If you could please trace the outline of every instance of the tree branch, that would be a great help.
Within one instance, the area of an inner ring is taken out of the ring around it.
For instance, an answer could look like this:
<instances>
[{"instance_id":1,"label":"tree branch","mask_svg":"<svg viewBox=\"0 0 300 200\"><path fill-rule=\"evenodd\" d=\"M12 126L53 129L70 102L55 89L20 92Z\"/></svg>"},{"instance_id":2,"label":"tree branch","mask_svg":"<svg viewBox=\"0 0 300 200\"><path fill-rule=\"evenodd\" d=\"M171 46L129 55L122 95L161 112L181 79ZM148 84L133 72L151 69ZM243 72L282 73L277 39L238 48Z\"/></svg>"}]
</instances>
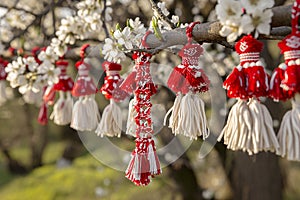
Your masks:
<instances>
[{"instance_id":1,"label":"tree branch","mask_svg":"<svg viewBox=\"0 0 300 200\"><path fill-rule=\"evenodd\" d=\"M9 41L4 43L6 49L7 48L9 47L11 42L25 34L30 27L40 22L41 18L42 17L52 10L55 6L61 5L64 1L65 0L58 0L56 3L52 4L52 3L47 6L41 13L35 15L35 19L24 29L15 34Z\"/></svg>"},{"instance_id":2,"label":"tree branch","mask_svg":"<svg viewBox=\"0 0 300 200\"><path fill-rule=\"evenodd\" d=\"M272 21L271 25L272 29L270 35L260 35L258 39L273 40L280 40L291 32L290 22L291 20L291 12L292 4L287 6L282 6L274 7L272 10L274 14L272 18ZM187 43L187 40L184 28L178 28L173 30L163 33L164 42L163 42L156 38L154 34L149 34L146 40L149 47L147 51L154 54L164 49L177 45L183 45ZM226 40L226 38L220 36L219 32L221 28L221 24L217 21L194 25L193 34L195 41L202 43L202 42L213 43L218 43L228 48L233 49L233 44L229 44ZM66 54L64 58L77 60L80 58L79 55L80 48L70 49ZM90 57L100 57L99 50L99 45L96 47L90 47L86 50ZM144 49L139 51L145 51ZM138 51L138 49L135 50Z\"/></svg>"},{"instance_id":3,"label":"tree branch","mask_svg":"<svg viewBox=\"0 0 300 200\"><path fill-rule=\"evenodd\" d=\"M273 14L272 21L271 25L272 29L269 36L265 35L260 35L258 39L281 39L288 34L289 34L291 29L286 26L290 26L291 18L291 12L292 4L287 6L280 6L272 8ZM202 42L213 43L219 43L225 46L231 46L226 42L226 38L220 36L219 31L221 30L222 26L218 20L213 22L209 22L195 25L193 32L193 37L195 41L202 43ZM155 49L159 50L167 48L176 45L183 45L187 43L187 40L184 28L179 28L163 33L164 42L163 43L152 34L147 37L146 41L150 49Z\"/></svg>"},{"instance_id":4,"label":"tree branch","mask_svg":"<svg viewBox=\"0 0 300 200\"><path fill-rule=\"evenodd\" d=\"M10 7L6 5L0 5L1 8L7 9L6 13L1 18L5 17L4 16L12 10L22 11L28 14L30 14L34 16L37 15L33 12L28 10L24 10L26 9L16 7L16 3L20 2L18 1L16 1L15 5L11 7Z\"/></svg>"}]
</instances>

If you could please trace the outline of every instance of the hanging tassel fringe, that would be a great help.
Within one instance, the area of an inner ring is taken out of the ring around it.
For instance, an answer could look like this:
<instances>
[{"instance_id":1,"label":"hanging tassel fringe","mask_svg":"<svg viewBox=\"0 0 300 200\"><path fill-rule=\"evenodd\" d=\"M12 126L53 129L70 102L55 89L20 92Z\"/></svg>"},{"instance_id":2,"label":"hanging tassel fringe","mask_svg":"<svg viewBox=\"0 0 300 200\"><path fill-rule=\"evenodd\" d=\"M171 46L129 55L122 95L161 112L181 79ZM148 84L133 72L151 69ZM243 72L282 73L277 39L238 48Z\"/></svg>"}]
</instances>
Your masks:
<instances>
[{"instance_id":1,"label":"hanging tassel fringe","mask_svg":"<svg viewBox=\"0 0 300 200\"><path fill-rule=\"evenodd\" d=\"M292 110L288 111L284 116L281 123L277 138L278 138L281 150L280 154L282 157L286 157L289 160L296 161L300 161L300 143L299 145L300 137L300 97L299 93L297 93L294 100L292 100Z\"/></svg>"},{"instance_id":2,"label":"hanging tassel fringe","mask_svg":"<svg viewBox=\"0 0 300 200\"><path fill-rule=\"evenodd\" d=\"M173 105L166 114L164 120L164 126L168 125L167 124L167 119L170 114L169 123L168 127L171 128L173 134L174 133L176 135L180 133L181 132L183 132L182 127L180 127L180 123L181 124L178 120L179 120L179 112L180 106L182 99L183 95L180 93L179 92L176 96L175 100Z\"/></svg>"},{"instance_id":3,"label":"hanging tassel fringe","mask_svg":"<svg viewBox=\"0 0 300 200\"><path fill-rule=\"evenodd\" d=\"M282 63L274 70L270 80L270 84L269 97L273 99L276 102L280 101L284 101L290 98L291 96L290 92L289 92L286 90L284 90L281 84L284 79L284 77L285 71L287 67L285 63Z\"/></svg>"},{"instance_id":4,"label":"hanging tassel fringe","mask_svg":"<svg viewBox=\"0 0 300 200\"><path fill-rule=\"evenodd\" d=\"M66 125L70 123L72 119L73 101L73 100L69 92L66 93L66 97L64 97L64 94L61 90L59 93L60 96L57 102L55 103L52 114L50 115L50 119L54 121L55 124L60 125Z\"/></svg>"},{"instance_id":5,"label":"hanging tassel fringe","mask_svg":"<svg viewBox=\"0 0 300 200\"><path fill-rule=\"evenodd\" d=\"M81 131L90 131L94 130L97 126L100 117L98 109L97 104L94 98L94 95L88 95L83 97L79 97L79 99L74 105L72 113L72 117L71 124L70 126L76 130Z\"/></svg>"},{"instance_id":6,"label":"hanging tassel fringe","mask_svg":"<svg viewBox=\"0 0 300 200\"><path fill-rule=\"evenodd\" d=\"M42 125L46 125L48 122L48 115L47 117L48 113L48 110L47 103L43 102L42 106L40 108L38 118L38 122Z\"/></svg>"},{"instance_id":7,"label":"hanging tassel fringe","mask_svg":"<svg viewBox=\"0 0 300 200\"><path fill-rule=\"evenodd\" d=\"M243 100L239 100L232 108L227 119L227 123L223 129L217 141L221 141L222 137L224 137L224 144L227 145L227 148L233 150L241 150L248 153L250 155L256 154L260 151L266 151L279 152L279 145L274 131L272 126L273 122L269 112L266 107L253 98L248 103Z\"/></svg>"},{"instance_id":8,"label":"hanging tassel fringe","mask_svg":"<svg viewBox=\"0 0 300 200\"><path fill-rule=\"evenodd\" d=\"M115 136L119 137L121 136L122 124L122 112L121 110L111 98L110 103L104 110L103 113L102 118L95 132L96 132L97 135L102 137L105 136L113 137Z\"/></svg>"},{"instance_id":9,"label":"hanging tassel fringe","mask_svg":"<svg viewBox=\"0 0 300 200\"><path fill-rule=\"evenodd\" d=\"M138 186L145 186L149 184L152 178L156 175L157 175L161 174L161 170L155 146L153 139L143 138L137 138L136 141L136 147L131 156L132 156L128 167L126 171L126 177L133 182Z\"/></svg>"},{"instance_id":10,"label":"hanging tassel fringe","mask_svg":"<svg viewBox=\"0 0 300 200\"><path fill-rule=\"evenodd\" d=\"M132 135L130 136L136 137L136 128L135 117L137 114L134 106L136 102L135 99L132 99L129 103L129 108L127 121L126 128L126 134L128 135Z\"/></svg>"},{"instance_id":11,"label":"hanging tassel fringe","mask_svg":"<svg viewBox=\"0 0 300 200\"><path fill-rule=\"evenodd\" d=\"M180 94L178 94L174 102L173 106L168 112L164 120L164 124L166 124L167 116L171 114L169 121L169 126L172 130L175 135L181 134L191 139L198 139L201 135L204 141L209 135L209 131L206 118L205 111L205 107L204 103L198 94L187 93L189 94L183 96Z\"/></svg>"}]
</instances>

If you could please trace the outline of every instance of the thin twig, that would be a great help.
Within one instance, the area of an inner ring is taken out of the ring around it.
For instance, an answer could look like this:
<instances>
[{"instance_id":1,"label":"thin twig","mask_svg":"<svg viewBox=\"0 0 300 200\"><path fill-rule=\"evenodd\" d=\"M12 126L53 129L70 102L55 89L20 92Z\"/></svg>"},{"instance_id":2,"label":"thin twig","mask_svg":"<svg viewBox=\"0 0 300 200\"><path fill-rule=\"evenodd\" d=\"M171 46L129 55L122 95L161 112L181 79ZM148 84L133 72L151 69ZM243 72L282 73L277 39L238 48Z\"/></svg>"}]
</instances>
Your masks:
<instances>
[{"instance_id":1,"label":"thin twig","mask_svg":"<svg viewBox=\"0 0 300 200\"><path fill-rule=\"evenodd\" d=\"M14 7L16 7L20 0L16 0L13 6L12 7L4 6L6 5L1 5L0 7L5 8L7 9L5 13L0 17L0 20L4 18L10 11L14 9Z\"/></svg>"},{"instance_id":2,"label":"thin twig","mask_svg":"<svg viewBox=\"0 0 300 200\"><path fill-rule=\"evenodd\" d=\"M0 5L1 8L7 9L6 13L0 18L1 19L7 14L11 11L13 10L22 11L28 14L30 14L34 16L37 15L33 12L28 10L24 10L26 9L16 7L16 5L15 5L11 7L4 5ZM16 2L18 2L17 0Z\"/></svg>"},{"instance_id":3,"label":"thin twig","mask_svg":"<svg viewBox=\"0 0 300 200\"><path fill-rule=\"evenodd\" d=\"M167 23L170 27L170 28L175 29L176 27L167 16L164 15L161 10L153 0L149 0L152 6L152 9L155 10L153 11L157 13L159 18Z\"/></svg>"},{"instance_id":4,"label":"thin twig","mask_svg":"<svg viewBox=\"0 0 300 200\"><path fill-rule=\"evenodd\" d=\"M20 31L12 37L9 41L4 43L5 48L7 48L9 47L11 42L25 34L30 27L34 25L39 23L41 19L41 17L42 17L51 11L53 7L51 6L55 6L60 5L65 1L63 0L58 0L54 5L50 4L40 13L35 15L35 19L31 21L31 23L24 29Z\"/></svg>"},{"instance_id":5,"label":"thin twig","mask_svg":"<svg viewBox=\"0 0 300 200\"><path fill-rule=\"evenodd\" d=\"M106 0L103 0L104 7L102 12L101 15L103 22L103 24L102 24L106 37L106 38L110 38L110 36L106 22L105 17L107 7Z\"/></svg>"},{"instance_id":6,"label":"thin twig","mask_svg":"<svg viewBox=\"0 0 300 200\"><path fill-rule=\"evenodd\" d=\"M51 10L52 18L53 33L54 36L56 32L56 20L55 9L56 5L55 4L55 0L52 0L52 6L53 6Z\"/></svg>"}]
</instances>

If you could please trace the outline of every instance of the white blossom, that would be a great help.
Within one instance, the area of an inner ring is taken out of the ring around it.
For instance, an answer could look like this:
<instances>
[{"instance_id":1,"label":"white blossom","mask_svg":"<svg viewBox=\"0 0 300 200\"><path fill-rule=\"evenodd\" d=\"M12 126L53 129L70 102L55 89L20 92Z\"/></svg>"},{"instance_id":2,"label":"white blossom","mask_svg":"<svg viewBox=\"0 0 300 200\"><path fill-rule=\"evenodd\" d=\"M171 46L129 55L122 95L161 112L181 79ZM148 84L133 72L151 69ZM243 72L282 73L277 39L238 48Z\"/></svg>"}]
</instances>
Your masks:
<instances>
[{"instance_id":1,"label":"white blossom","mask_svg":"<svg viewBox=\"0 0 300 200\"><path fill-rule=\"evenodd\" d=\"M22 57L18 57L17 60L12 61L12 63L9 63L5 69L5 70L7 73L7 81L9 81L12 88L15 88L21 85L23 85L27 83L27 82L26 78L24 74L26 70L26 66L23 61L23 59Z\"/></svg>"},{"instance_id":2,"label":"white blossom","mask_svg":"<svg viewBox=\"0 0 300 200\"><path fill-rule=\"evenodd\" d=\"M125 59L126 57L124 53L118 49L117 45L116 45L112 39L108 38L106 38L105 41L105 43L103 47L102 53L105 55L104 58L105 59L111 62L120 62L120 61Z\"/></svg>"},{"instance_id":3,"label":"white blossom","mask_svg":"<svg viewBox=\"0 0 300 200\"><path fill-rule=\"evenodd\" d=\"M175 15L172 15L172 17L171 22L176 25L178 22L179 24L179 16Z\"/></svg>"},{"instance_id":4,"label":"white blossom","mask_svg":"<svg viewBox=\"0 0 300 200\"><path fill-rule=\"evenodd\" d=\"M25 29L29 23L33 20L33 16L25 13L24 11L12 10L14 11L11 11L7 14L6 19L7 23L12 27L18 28L21 29Z\"/></svg>"},{"instance_id":5,"label":"white blossom","mask_svg":"<svg viewBox=\"0 0 300 200\"><path fill-rule=\"evenodd\" d=\"M51 41L50 47L51 46L53 48L53 52L60 57L64 55L67 51L67 45L61 41L57 38L53 38Z\"/></svg>"},{"instance_id":6,"label":"white blossom","mask_svg":"<svg viewBox=\"0 0 300 200\"><path fill-rule=\"evenodd\" d=\"M42 74L42 80L46 82L47 82L48 85L51 85L57 83L59 80L60 69L54 67L56 66L48 61L44 61L39 67L38 72L40 74Z\"/></svg>"},{"instance_id":7,"label":"white blossom","mask_svg":"<svg viewBox=\"0 0 300 200\"><path fill-rule=\"evenodd\" d=\"M270 27L271 19L273 15L272 11L268 9L264 11L257 9L250 15L246 14L242 17L240 30L239 31L240 33L244 33L248 34L254 31L255 29L255 38L257 38L259 34L264 34L268 35L270 32Z\"/></svg>"},{"instance_id":8,"label":"white blossom","mask_svg":"<svg viewBox=\"0 0 300 200\"><path fill-rule=\"evenodd\" d=\"M230 21L226 21L224 25L222 27L219 33L220 33L221 36L226 37L227 37L227 41L230 42L234 42L240 34L239 31L239 26L240 22L238 21L236 21L236 23Z\"/></svg>"},{"instance_id":9,"label":"white blossom","mask_svg":"<svg viewBox=\"0 0 300 200\"><path fill-rule=\"evenodd\" d=\"M57 53L56 55L53 48L54 47L48 46L45 51L41 51L38 56L38 59L41 61L49 61L50 63L54 63L58 58L58 57Z\"/></svg>"},{"instance_id":10,"label":"white blossom","mask_svg":"<svg viewBox=\"0 0 300 200\"><path fill-rule=\"evenodd\" d=\"M101 5L101 1L95 0L84 0L86 1L82 1L76 4L77 9L78 7L78 13L77 11L78 16L83 17L90 15L93 13L101 13L102 11L103 6Z\"/></svg>"},{"instance_id":11,"label":"white blossom","mask_svg":"<svg viewBox=\"0 0 300 200\"><path fill-rule=\"evenodd\" d=\"M169 15L169 12L166 7L165 2L161 2L157 3L157 5L161 10L164 15L167 16Z\"/></svg>"},{"instance_id":12,"label":"white blossom","mask_svg":"<svg viewBox=\"0 0 300 200\"><path fill-rule=\"evenodd\" d=\"M274 0L241 0L242 5L245 9L246 7L246 12L249 14L255 13L257 9L264 10L268 8L270 8L274 6Z\"/></svg>"},{"instance_id":13,"label":"white blossom","mask_svg":"<svg viewBox=\"0 0 300 200\"><path fill-rule=\"evenodd\" d=\"M92 13L94 14L85 17L84 19L87 24L85 25L88 27L88 31L95 31L101 29L102 26L101 15L97 13Z\"/></svg>"},{"instance_id":14,"label":"white blossom","mask_svg":"<svg viewBox=\"0 0 300 200\"><path fill-rule=\"evenodd\" d=\"M141 43L141 39L142 39L146 32L146 27L145 29L143 22L142 24L138 16L137 18L133 19L135 20L129 19L129 25L132 32L130 33L132 34L131 39L132 45L139 47Z\"/></svg>"},{"instance_id":15,"label":"white blossom","mask_svg":"<svg viewBox=\"0 0 300 200\"><path fill-rule=\"evenodd\" d=\"M139 17L136 17L134 20L130 19L129 20L129 24L132 29L133 29L134 33L139 34L145 34L146 30L146 28L145 28L143 23L141 22Z\"/></svg>"},{"instance_id":16,"label":"white blossom","mask_svg":"<svg viewBox=\"0 0 300 200\"><path fill-rule=\"evenodd\" d=\"M84 39L83 26L84 23L82 19L77 16L73 17L72 16L68 16L67 18L62 19L61 24L61 25L56 33L57 36L59 40L64 41L65 44L74 44L77 38L78 39Z\"/></svg>"},{"instance_id":17,"label":"white blossom","mask_svg":"<svg viewBox=\"0 0 300 200\"><path fill-rule=\"evenodd\" d=\"M111 13L112 15L113 9L111 7L107 7L105 11L105 21L107 21L107 22L112 20Z\"/></svg>"},{"instance_id":18,"label":"white blossom","mask_svg":"<svg viewBox=\"0 0 300 200\"><path fill-rule=\"evenodd\" d=\"M133 48L132 41L131 42L132 37L130 28L129 27L125 27L122 31L122 33L120 30L116 30L114 33L114 38L117 40L118 44L123 45L124 45L127 50L128 48L128 50Z\"/></svg>"},{"instance_id":19,"label":"white blossom","mask_svg":"<svg viewBox=\"0 0 300 200\"><path fill-rule=\"evenodd\" d=\"M31 56L23 59L24 60L24 64L28 67L29 71L33 72L34 71L37 69L38 65L38 64L35 59L35 58Z\"/></svg>"},{"instance_id":20,"label":"white blossom","mask_svg":"<svg viewBox=\"0 0 300 200\"><path fill-rule=\"evenodd\" d=\"M222 24L225 24L226 21L229 21L233 22L241 17L242 13L242 6L240 2L241 1L231 0L218 0L218 3L216 7L217 18L219 19Z\"/></svg>"}]
</instances>

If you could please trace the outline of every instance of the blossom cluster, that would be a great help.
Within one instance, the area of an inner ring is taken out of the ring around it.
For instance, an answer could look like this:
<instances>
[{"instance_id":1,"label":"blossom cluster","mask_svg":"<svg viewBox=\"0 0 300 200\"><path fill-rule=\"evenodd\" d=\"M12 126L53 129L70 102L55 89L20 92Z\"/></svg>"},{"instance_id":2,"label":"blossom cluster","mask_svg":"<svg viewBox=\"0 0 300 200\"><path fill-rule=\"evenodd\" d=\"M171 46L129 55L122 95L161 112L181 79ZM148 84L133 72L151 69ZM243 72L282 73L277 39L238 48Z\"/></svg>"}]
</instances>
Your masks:
<instances>
[{"instance_id":1,"label":"blossom cluster","mask_svg":"<svg viewBox=\"0 0 300 200\"><path fill-rule=\"evenodd\" d=\"M26 57L19 57L15 60L8 64L5 70L7 73L7 80L9 81L12 88L18 88L20 93L23 94L27 93L29 91L36 93L40 92L45 86L50 85L57 83L59 79L58 77L60 73L60 69L55 67L54 63L57 58L53 55L53 50L51 47L47 47L47 49L39 54L38 59L32 56Z\"/></svg>"},{"instance_id":2,"label":"blossom cluster","mask_svg":"<svg viewBox=\"0 0 300 200\"><path fill-rule=\"evenodd\" d=\"M56 54L60 56L64 55L67 50L66 44L70 44L73 45L78 39L81 40L85 39L89 37L91 33L97 33L102 30L103 20L107 21L111 21L112 19L111 15L112 11L112 7L106 7L104 15L105 20L102 17L102 13L104 9L103 1L97 0L86 0L77 2L76 7L78 10L75 16L69 16L61 20L61 24L56 33L57 38L52 39L51 44Z\"/></svg>"},{"instance_id":3,"label":"blossom cluster","mask_svg":"<svg viewBox=\"0 0 300 200\"><path fill-rule=\"evenodd\" d=\"M220 35L227 38L227 42L232 42L236 40L239 35L246 34L254 33L254 36L257 38L259 34L264 34L268 35L270 32L270 25L273 14L270 8L274 5L274 0L239 0L241 1L233 0L218 0L218 4L216 8L217 17L222 25L222 29L220 31Z\"/></svg>"},{"instance_id":4,"label":"blossom cluster","mask_svg":"<svg viewBox=\"0 0 300 200\"><path fill-rule=\"evenodd\" d=\"M133 20L134 19L129 19L127 25L123 30L119 27L114 31L112 35L112 39L110 38L106 38L105 41L102 52L104 54L104 58L109 61L112 62L119 62L125 59L125 53L123 52L129 51L135 48L139 48L141 43L142 38L146 32L146 29L143 24L138 17Z\"/></svg>"},{"instance_id":5,"label":"blossom cluster","mask_svg":"<svg viewBox=\"0 0 300 200\"><path fill-rule=\"evenodd\" d=\"M102 51L105 60L116 62L118 63L125 59L126 57L124 52L131 51L131 50L141 48L141 41L146 32L145 25L141 22L139 17L132 19L127 20L127 26L123 30L117 26L116 30L112 34L112 38L106 38ZM158 29L160 33L171 29L169 25L163 20L161 18L156 10L154 10L154 16L151 23L150 22L149 30L154 32ZM163 15L166 17L171 13L167 10L165 2L158 2L157 5ZM170 21L175 25L179 25L179 17L173 14ZM154 20L157 23L153 23Z\"/></svg>"}]
</instances>

